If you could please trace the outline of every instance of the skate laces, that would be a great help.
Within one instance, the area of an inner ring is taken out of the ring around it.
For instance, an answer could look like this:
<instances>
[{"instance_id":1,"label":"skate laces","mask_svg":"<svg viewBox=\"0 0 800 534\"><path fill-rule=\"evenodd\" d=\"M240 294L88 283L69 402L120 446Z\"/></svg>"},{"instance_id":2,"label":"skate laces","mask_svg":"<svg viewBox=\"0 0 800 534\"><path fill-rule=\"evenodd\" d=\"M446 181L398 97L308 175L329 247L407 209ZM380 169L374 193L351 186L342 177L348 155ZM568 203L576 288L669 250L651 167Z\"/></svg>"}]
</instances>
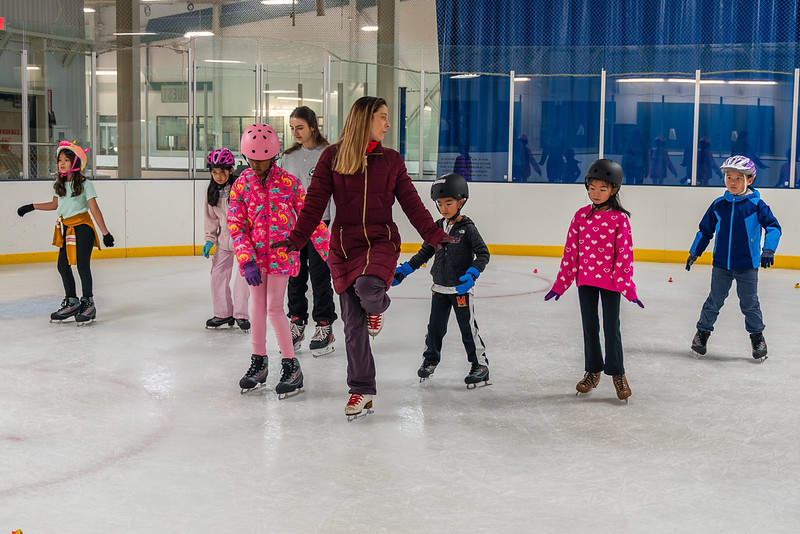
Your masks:
<instances>
[{"instance_id":1,"label":"skate laces","mask_svg":"<svg viewBox=\"0 0 800 534\"><path fill-rule=\"evenodd\" d=\"M293 373L294 368L292 360L287 359L283 359L282 364L282 375L280 381L288 381Z\"/></svg>"},{"instance_id":2,"label":"skate laces","mask_svg":"<svg viewBox=\"0 0 800 534\"><path fill-rule=\"evenodd\" d=\"M326 340L329 336L331 329L331 325L322 323L316 326L315 332L312 338L312 341L322 341Z\"/></svg>"},{"instance_id":3,"label":"skate laces","mask_svg":"<svg viewBox=\"0 0 800 534\"><path fill-rule=\"evenodd\" d=\"M257 359L253 358L251 360L251 365L247 372L245 376L255 376L263 367L263 359L259 362Z\"/></svg>"},{"instance_id":4,"label":"skate laces","mask_svg":"<svg viewBox=\"0 0 800 534\"><path fill-rule=\"evenodd\" d=\"M596 378L595 379L596 373L586 372L583 379L579 382L582 384L588 386L594 385Z\"/></svg>"},{"instance_id":5,"label":"skate laces","mask_svg":"<svg viewBox=\"0 0 800 534\"><path fill-rule=\"evenodd\" d=\"M358 406L361 402L363 400L364 396L363 394L351 394L350 398L347 404L348 407L353 406Z\"/></svg>"},{"instance_id":6,"label":"skate laces","mask_svg":"<svg viewBox=\"0 0 800 534\"><path fill-rule=\"evenodd\" d=\"M290 322L291 332L292 336L296 338L303 334L304 328L305 325L301 324L299 320L293 320Z\"/></svg>"},{"instance_id":7,"label":"skate laces","mask_svg":"<svg viewBox=\"0 0 800 534\"><path fill-rule=\"evenodd\" d=\"M379 330L382 328L383 320L383 313L379 314L368 314L366 315L368 327L371 330Z\"/></svg>"},{"instance_id":8,"label":"skate laces","mask_svg":"<svg viewBox=\"0 0 800 534\"><path fill-rule=\"evenodd\" d=\"M617 390L622 390L627 389L626 386L625 382L624 375L616 375L612 377L613 382Z\"/></svg>"}]
</instances>

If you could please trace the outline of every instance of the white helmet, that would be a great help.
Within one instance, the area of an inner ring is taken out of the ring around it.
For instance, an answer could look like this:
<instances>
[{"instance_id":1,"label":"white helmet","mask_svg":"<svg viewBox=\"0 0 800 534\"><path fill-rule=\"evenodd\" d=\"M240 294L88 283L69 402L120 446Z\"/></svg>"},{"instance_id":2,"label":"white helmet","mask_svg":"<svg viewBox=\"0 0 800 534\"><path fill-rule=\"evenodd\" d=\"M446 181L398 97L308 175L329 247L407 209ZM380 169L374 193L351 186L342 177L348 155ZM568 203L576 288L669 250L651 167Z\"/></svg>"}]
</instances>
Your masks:
<instances>
[{"instance_id":1,"label":"white helmet","mask_svg":"<svg viewBox=\"0 0 800 534\"><path fill-rule=\"evenodd\" d=\"M754 163L748 157L738 155L727 158L720 168L723 173L730 170L740 172L746 176L756 177L756 168Z\"/></svg>"}]
</instances>

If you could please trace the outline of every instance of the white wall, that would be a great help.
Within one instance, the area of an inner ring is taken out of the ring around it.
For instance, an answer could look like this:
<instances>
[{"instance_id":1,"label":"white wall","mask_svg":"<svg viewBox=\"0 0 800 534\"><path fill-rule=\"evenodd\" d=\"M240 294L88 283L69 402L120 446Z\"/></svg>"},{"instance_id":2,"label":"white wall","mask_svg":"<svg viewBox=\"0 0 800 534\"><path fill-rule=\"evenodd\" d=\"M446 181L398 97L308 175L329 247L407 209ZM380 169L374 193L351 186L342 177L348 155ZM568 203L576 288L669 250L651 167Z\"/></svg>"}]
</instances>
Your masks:
<instances>
[{"instance_id":1,"label":"white wall","mask_svg":"<svg viewBox=\"0 0 800 534\"><path fill-rule=\"evenodd\" d=\"M204 180L99 180L94 183L99 196L97 200L119 248L195 246L203 245L202 216L202 200L208 181ZM583 185L470 183L471 197L464 210L476 223L488 244L562 246L571 217L578 208L588 203ZM623 187L621 197L624 206L631 212L635 249L687 251L692 242L700 219L713 199L722 192L721 188ZM15 211L21 204L49 201L52 195L51 182L43 181L0 182L0 218L4 232L0 233L0 255L54 251L51 242L56 212L33 212L20 219ZM800 256L800 233L794 231L800 224L800 213L797 209L800 190L764 190L760 193L782 225L783 233L778 251L779 255ZM395 217L405 242L418 243L422 240L395 204ZM438 217L429 195L430 182L415 182L423 202Z\"/></svg>"}]
</instances>

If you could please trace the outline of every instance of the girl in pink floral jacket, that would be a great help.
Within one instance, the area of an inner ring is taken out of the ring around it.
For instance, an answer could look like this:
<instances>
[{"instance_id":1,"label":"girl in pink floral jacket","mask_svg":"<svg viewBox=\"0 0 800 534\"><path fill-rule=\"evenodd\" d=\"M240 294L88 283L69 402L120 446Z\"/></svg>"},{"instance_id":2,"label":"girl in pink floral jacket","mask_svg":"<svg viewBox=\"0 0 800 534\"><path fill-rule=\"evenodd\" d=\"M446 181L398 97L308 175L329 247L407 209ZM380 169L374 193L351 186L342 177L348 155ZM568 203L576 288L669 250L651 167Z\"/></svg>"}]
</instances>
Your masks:
<instances>
[{"instance_id":1,"label":"girl in pink floral jacket","mask_svg":"<svg viewBox=\"0 0 800 534\"><path fill-rule=\"evenodd\" d=\"M576 386L577 393L587 393L596 386L602 373L611 375L619 400L626 400L631 394L624 371L619 315L621 295L644 309L644 306L638 298L633 280L633 251L629 213L621 206L617 194L623 180L623 169L613 160L601 159L592 163L587 171L585 182L592 204L577 210L570 225L559 272L550 292L545 296L545 300L558 299L575 280L577 284L584 334L585 376ZM600 343L598 305L601 299L606 352L604 361Z\"/></svg>"},{"instance_id":2,"label":"girl in pink floral jacket","mask_svg":"<svg viewBox=\"0 0 800 534\"><path fill-rule=\"evenodd\" d=\"M268 372L268 359L266 353L266 318L272 324L282 356L282 376L275 389L280 396L303 388L303 375L298 361L295 357L289 323L284 311L284 302L289 277L297 275L299 268L299 253L271 249L269 245L286 238L294 226L299 212L304 204L305 192L300 181L273 163L280 148L279 140L273 128L265 124L254 124L247 129L242 137L241 148L251 166L238 177L231 189L227 221L240 269L250 288L251 306L251 339L253 350L250 368L239 383L243 393L265 382ZM327 260L329 247L329 234L325 225L321 222L310 238L321 257Z\"/></svg>"}]
</instances>

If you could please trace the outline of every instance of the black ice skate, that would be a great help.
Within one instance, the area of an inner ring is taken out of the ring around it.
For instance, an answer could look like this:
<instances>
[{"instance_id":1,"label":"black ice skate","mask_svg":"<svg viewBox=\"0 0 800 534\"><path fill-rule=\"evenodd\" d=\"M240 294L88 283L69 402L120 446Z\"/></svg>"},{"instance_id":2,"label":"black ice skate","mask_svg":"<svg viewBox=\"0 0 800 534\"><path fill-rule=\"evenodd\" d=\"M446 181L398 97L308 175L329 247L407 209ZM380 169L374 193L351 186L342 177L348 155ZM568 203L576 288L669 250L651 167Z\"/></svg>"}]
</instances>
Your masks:
<instances>
[{"instance_id":1,"label":"black ice skate","mask_svg":"<svg viewBox=\"0 0 800 534\"><path fill-rule=\"evenodd\" d=\"M76 321L79 327L94 322L96 315L96 308L92 297L82 297L80 303L80 310L76 317Z\"/></svg>"},{"instance_id":2,"label":"black ice skate","mask_svg":"<svg viewBox=\"0 0 800 534\"><path fill-rule=\"evenodd\" d=\"M264 356L253 354L251 357L251 366L242 378L239 383L241 390L241 394L244 394L264 384L268 375L268 358L265 354Z\"/></svg>"},{"instance_id":3,"label":"black ice skate","mask_svg":"<svg viewBox=\"0 0 800 534\"><path fill-rule=\"evenodd\" d=\"M761 363L767 359L767 345L762 332L756 333L750 334L751 343L752 347L752 357L760 363Z\"/></svg>"},{"instance_id":4,"label":"black ice skate","mask_svg":"<svg viewBox=\"0 0 800 534\"><path fill-rule=\"evenodd\" d=\"M312 352L312 356L317 357L327 354L335 350L333 343L335 340L332 329L332 327L327 321L321 321L316 326L315 332L311 340L309 347Z\"/></svg>"},{"instance_id":5,"label":"black ice skate","mask_svg":"<svg viewBox=\"0 0 800 534\"><path fill-rule=\"evenodd\" d=\"M290 328L295 352L299 351L301 347L301 343L304 339L304 332L306 325L304 321L299 317L295 316L290 318Z\"/></svg>"},{"instance_id":6,"label":"black ice skate","mask_svg":"<svg viewBox=\"0 0 800 534\"><path fill-rule=\"evenodd\" d=\"M279 382L276 386L276 391L279 400L287 398L291 394L295 394L300 393L303 387L303 374L299 362L296 358L282 358L282 374Z\"/></svg>"},{"instance_id":7,"label":"black ice skate","mask_svg":"<svg viewBox=\"0 0 800 534\"><path fill-rule=\"evenodd\" d=\"M490 385L489 378L489 370L486 365L472 364L471 371L464 379L467 389L474 389L477 387L484 387Z\"/></svg>"},{"instance_id":8,"label":"black ice skate","mask_svg":"<svg viewBox=\"0 0 800 534\"><path fill-rule=\"evenodd\" d=\"M373 405L373 395L363 394L351 394L351 395L345 409L345 414L349 423L357 419L365 417L373 413L372 407Z\"/></svg>"},{"instance_id":9,"label":"black ice skate","mask_svg":"<svg viewBox=\"0 0 800 534\"><path fill-rule=\"evenodd\" d=\"M75 316L80 312L81 304L77 297L65 297L62 302L58 311L51 313L50 318L50 322L56 321L61 322L71 317Z\"/></svg>"},{"instance_id":10,"label":"black ice skate","mask_svg":"<svg viewBox=\"0 0 800 534\"><path fill-rule=\"evenodd\" d=\"M437 364L430 362L424 360L422 364L418 370L418 375L420 383L424 381L434 374Z\"/></svg>"},{"instance_id":11,"label":"black ice skate","mask_svg":"<svg viewBox=\"0 0 800 534\"><path fill-rule=\"evenodd\" d=\"M236 318L235 321L237 325L241 330L245 332L249 332L251 325L251 324L248 319L240 318Z\"/></svg>"},{"instance_id":12,"label":"black ice skate","mask_svg":"<svg viewBox=\"0 0 800 534\"><path fill-rule=\"evenodd\" d=\"M707 349L706 347L707 341L711 333L710 331L697 330L691 345L692 355L696 358L706 354Z\"/></svg>"},{"instance_id":13,"label":"black ice skate","mask_svg":"<svg viewBox=\"0 0 800 534\"><path fill-rule=\"evenodd\" d=\"M226 325L232 327L235 323L233 316L222 318L215 316L206 321L206 329L214 328L218 328Z\"/></svg>"}]
</instances>

